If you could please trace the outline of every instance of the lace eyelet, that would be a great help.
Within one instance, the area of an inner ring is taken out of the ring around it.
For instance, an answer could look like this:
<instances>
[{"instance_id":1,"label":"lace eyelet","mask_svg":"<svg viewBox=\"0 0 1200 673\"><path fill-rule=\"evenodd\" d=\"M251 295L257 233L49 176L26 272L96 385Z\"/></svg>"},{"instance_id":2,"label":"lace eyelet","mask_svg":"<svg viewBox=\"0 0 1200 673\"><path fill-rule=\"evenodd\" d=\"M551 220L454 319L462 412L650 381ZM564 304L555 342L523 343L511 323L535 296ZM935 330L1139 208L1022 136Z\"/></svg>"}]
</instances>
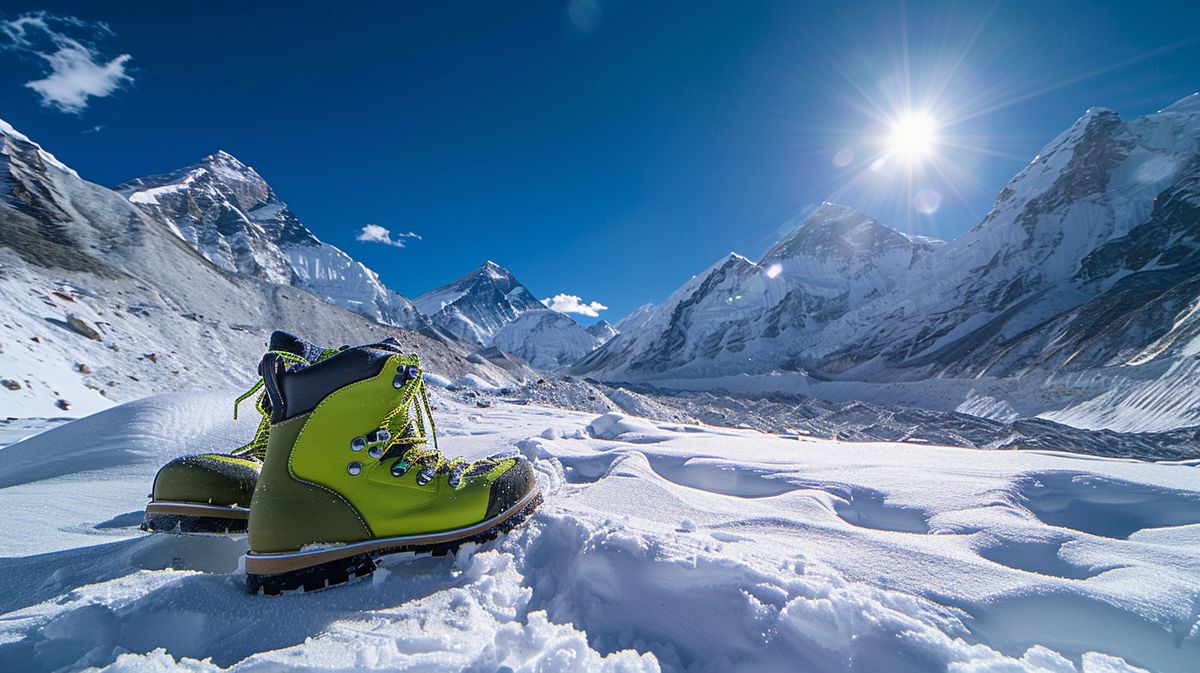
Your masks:
<instances>
[{"instance_id":1,"label":"lace eyelet","mask_svg":"<svg viewBox=\"0 0 1200 673\"><path fill-rule=\"evenodd\" d=\"M394 463L391 469L391 473L393 477L401 477L409 470L410 465L405 459L400 459Z\"/></svg>"},{"instance_id":2,"label":"lace eyelet","mask_svg":"<svg viewBox=\"0 0 1200 673\"><path fill-rule=\"evenodd\" d=\"M350 443L350 449L355 452L362 451L366 447L367 443L366 437L355 437Z\"/></svg>"},{"instance_id":3,"label":"lace eyelet","mask_svg":"<svg viewBox=\"0 0 1200 673\"><path fill-rule=\"evenodd\" d=\"M418 473L416 479L416 483L421 486L428 484L435 477L435 472L431 467L427 466Z\"/></svg>"}]
</instances>

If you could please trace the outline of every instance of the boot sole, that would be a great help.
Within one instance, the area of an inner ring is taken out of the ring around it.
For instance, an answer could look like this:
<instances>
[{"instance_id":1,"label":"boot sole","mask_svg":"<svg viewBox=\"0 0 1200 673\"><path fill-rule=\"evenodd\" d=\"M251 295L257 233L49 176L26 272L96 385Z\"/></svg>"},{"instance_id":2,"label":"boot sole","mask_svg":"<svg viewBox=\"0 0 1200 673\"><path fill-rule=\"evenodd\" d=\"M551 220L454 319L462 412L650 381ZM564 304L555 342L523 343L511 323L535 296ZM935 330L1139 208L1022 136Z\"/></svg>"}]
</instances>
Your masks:
<instances>
[{"instance_id":1,"label":"boot sole","mask_svg":"<svg viewBox=\"0 0 1200 673\"><path fill-rule=\"evenodd\" d=\"M147 505L140 529L148 532L194 534L243 534L247 532L249 509L233 506L226 506L181 502L155 501Z\"/></svg>"},{"instance_id":2,"label":"boot sole","mask_svg":"<svg viewBox=\"0 0 1200 673\"><path fill-rule=\"evenodd\" d=\"M383 538L318 550L275 554L248 553L243 557L247 575L246 584L248 593L271 595L297 591L309 592L340 585L371 575L377 568L380 557L401 554L442 556L456 551L462 544L486 542L512 530L526 520L544 500L539 491L534 491L504 513L473 526L432 534Z\"/></svg>"}]
</instances>

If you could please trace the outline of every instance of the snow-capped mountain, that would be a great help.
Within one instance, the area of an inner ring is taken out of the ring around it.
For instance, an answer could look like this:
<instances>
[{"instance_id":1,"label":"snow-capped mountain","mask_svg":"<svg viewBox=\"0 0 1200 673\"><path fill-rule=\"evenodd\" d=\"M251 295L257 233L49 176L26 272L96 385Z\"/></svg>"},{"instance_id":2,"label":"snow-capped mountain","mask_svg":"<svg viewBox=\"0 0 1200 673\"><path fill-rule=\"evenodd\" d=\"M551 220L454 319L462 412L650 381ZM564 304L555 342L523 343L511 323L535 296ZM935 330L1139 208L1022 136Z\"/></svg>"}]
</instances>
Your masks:
<instances>
[{"instance_id":1,"label":"snow-capped mountain","mask_svg":"<svg viewBox=\"0 0 1200 673\"><path fill-rule=\"evenodd\" d=\"M416 307L438 327L466 341L481 345L491 345L492 338L500 329L527 311L546 310L545 306L505 268L489 260L478 268L455 281L422 294L414 300Z\"/></svg>"},{"instance_id":2,"label":"snow-capped mountain","mask_svg":"<svg viewBox=\"0 0 1200 673\"><path fill-rule=\"evenodd\" d=\"M10 125L0 122L0 323L5 328L0 343L0 406L8 416L81 415L119 402L169 390L227 389L248 384L269 330L288 329L323 344L361 343L393 335L423 356L433 371L452 380L468 373L504 386L513 378L488 362L470 362L442 340L388 327L318 299L307 292L218 268L163 223L119 193L85 180Z\"/></svg>"},{"instance_id":3,"label":"snow-capped mountain","mask_svg":"<svg viewBox=\"0 0 1200 673\"><path fill-rule=\"evenodd\" d=\"M895 296L867 305L821 337L811 354L827 368L841 370L881 356L892 366L940 376L1019 376L1036 369L1069 371L1137 364L1185 347L1190 341L1188 310L1197 295L1195 258L1196 199L1200 198L1200 107L1193 96L1158 113L1127 122L1110 110L1093 108L1049 145L1002 190L992 211L973 229L936 254L929 272L913 279ZM1155 346L1166 336L1170 345Z\"/></svg>"},{"instance_id":4,"label":"snow-capped mountain","mask_svg":"<svg viewBox=\"0 0 1200 673\"><path fill-rule=\"evenodd\" d=\"M492 344L504 351L519 356L538 369L551 370L574 362L597 348L602 343L568 315L544 309L526 311L496 332Z\"/></svg>"},{"instance_id":5,"label":"snow-capped mountain","mask_svg":"<svg viewBox=\"0 0 1200 673\"><path fill-rule=\"evenodd\" d=\"M756 264L733 254L683 286L663 304L630 317L635 324L572 369L607 380L659 380L686 387L732 384L729 375L771 376L737 384L752 389L765 386L837 397L884 395L886 401L953 408L985 393L1024 416L1039 414L1088 427L1154 430L1200 424L1200 309L1200 93L1153 114L1127 122L1108 109L1092 109L1052 142L1002 190L992 211L973 230L947 245L909 238L842 207L825 206Z\"/></svg>"},{"instance_id":6,"label":"snow-capped mountain","mask_svg":"<svg viewBox=\"0 0 1200 673\"><path fill-rule=\"evenodd\" d=\"M726 371L725 361L734 360L747 370L765 371L787 365L794 353L814 333L851 310L892 290L905 280L911 269L923 263L941 242L904 236L849 207L826 203L789 235L774 245L757 264L733 252L677 290L662 306L640 308L623 322L618 336L575 368L580 371L605 372L607 376L645 378L669 371L677 375L681 369L693 369L695 374L710 375Z\"/></svg>"},{"instance_id":7,"label":"snow-capped mountain","mask_svg":"<svg viewBox=\"0 0 1200 673\"><path fill-rule=\"evenodd\" d=\"M129 200L159 220L211 262L228 271L298 287L332 303L381 322L417 330L428 325L410 300L384 286L377 274L335 246L320 241L278 197L262 176L227 152L219 151L194 165L165 174L133 179L115 188Z\"/></svg>"},{"instance_id":8,"label":"snow-capped mountain","mask_svg":"<svg viewBox=\"0 0 1200 673\"><path fill-rule=\"evenodd\" d=\"M613 338L618 332L616 328L607 321L602 319L584 329L597 340L597 346L602 345Z\"/></svg>"},{"instance_id":9,"label":"snow-capped mountain","mask_svg":"<svg viewBox=\"0 0 1200 673\"><path fill-rule=\"evenodd\" d=\"M435 326L463 340L486 348L494 346L505 352L522 358L535 368L549 370L568 365L591 352L606 342L615 331L607 322L602 321L587 330L568 315L550 310L507 269L489 260L473 271L453 282L420 295L413 301Z\"/></svg>"}]
</instances>

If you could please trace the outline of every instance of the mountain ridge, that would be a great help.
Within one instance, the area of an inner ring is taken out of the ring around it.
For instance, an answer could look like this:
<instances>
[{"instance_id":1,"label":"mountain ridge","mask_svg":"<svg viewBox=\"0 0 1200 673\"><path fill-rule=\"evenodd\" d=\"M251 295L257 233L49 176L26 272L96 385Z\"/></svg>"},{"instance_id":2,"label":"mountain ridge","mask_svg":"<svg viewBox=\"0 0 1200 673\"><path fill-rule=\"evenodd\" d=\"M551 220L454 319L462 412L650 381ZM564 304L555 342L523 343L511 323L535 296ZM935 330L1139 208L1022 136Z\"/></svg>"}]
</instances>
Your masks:
<instances>
[{"instance_id":1,"label":"mountain ridge","mask_svg":"<svg viewBox=\"0 0 1200 673\"><path fill-rule=\"evenodd\" d=\"M1003 188L989 214L967 233L948 243L929 242L863 223L871 218L841 206L823 205L811 220L782 238L756 266L741 264L736 275L728 257L683 285L660 306L638 310L636 336L624 333L571 367L571 372L610 381L646 381L692 389L733 384L736 376L761 378L736 382L740 390L774 386L814 394L882 396L895 403L898 383L924 381L941 391L932 402L948 409L984 392L1030 416L1040 414L1088 427L1158 430L1200 423L1196 370L1181 361L1200 352L1200 328L1195 307L1200 300L1200 264L1195 258L1200 180L1200 98L1190 96L1162 111L1127 121L1106 108L1092 108L1052 141ZM1105 413L1095 401L1103 398L1142 412L1144 425ZM1146 404L1167 389L1182 397L1169 413L1150 413ZM908 260L876 255L903 236L914 246ZM864 226L878 236L867 246L854 246L845 236ZM845 274L821 274L824 263L836 254ZM853 267L859 248L875 253L869 266ZM820 223L832 237L811 239ZM722 282L712 282L713 268L725 269ZM795 261L777 259L783 252L800 253ZM804 255L806 243L820 254Z\"/></svg>"},{"instance_id":2,"label":"mountain ridge","mask_svg":"<svg viewBox=\"0 0 1200 673\"><path fill-rule=\"evenodd\" d=\"M86 180L6 123L0 125L0 318L7 335L0 347L0 376L7 382L0 391L7 415L44 417L85 414L125 401L169 390L226 390L248 385L271 329L293 330L320 344L364 343L395 335L405 347L419 352L431 369L452 380L469 374L496 386L512 384L514 377L489 361L472 361L443 338L383 324L320 299L306 291L224 269L205 257L162 222L117 192Z\"/></svg>"},{"instance_id":3,"label":"mountain ridge","mask_svg":"<svg viewBox=\"0 0 1200 673\"><path fill-rule=\"evenodd\" d=\"M376 273L335 246L322 242L303 224L257 171L222 149L194 164L166 173L132 179L113 188L137 206L159 220L211 262L224 269L303 289L322 299L382 323L420 330L430 326L409 299L387 288Z\"/></svg>"}]
</instances>

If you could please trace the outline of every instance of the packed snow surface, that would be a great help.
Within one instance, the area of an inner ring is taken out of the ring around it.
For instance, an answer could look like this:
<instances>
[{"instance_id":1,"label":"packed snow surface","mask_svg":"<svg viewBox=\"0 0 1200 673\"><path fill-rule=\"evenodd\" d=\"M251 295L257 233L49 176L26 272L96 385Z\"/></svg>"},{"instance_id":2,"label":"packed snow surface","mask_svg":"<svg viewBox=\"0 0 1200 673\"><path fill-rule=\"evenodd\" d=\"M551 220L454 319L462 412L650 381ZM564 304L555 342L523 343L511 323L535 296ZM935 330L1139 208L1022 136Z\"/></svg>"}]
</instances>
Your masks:
<instances>
[{"instance_id":1,"label":"packed snow surface","mask_svg":"<svg viewBox=\"0 0 1200 673\"><path fill-rule=\"evenodd\" d=\"M1195 464L1155 464L1044 452L986 451L885 443L857 444L707 427L661 424L616 413L601 415L505 404L481 410L438 399L444 449L471 456L515 448L534 460L547 502L525 527L498 541L464 549L454 558L397 559L368 581L313 594L260 597L245 595L238 560L247 547L244 538L145 535L136 530L155 469L183 452L230 448L250 434L253 421L231 422L228 395L169 395L128 403L22 440L40 425L29 419L1 426L0 509L6 516L0 563L0 670L215 671L219 670L726 671L1195 671L1200 657L1200 477Z\"/></svg>"}]
</instances>

